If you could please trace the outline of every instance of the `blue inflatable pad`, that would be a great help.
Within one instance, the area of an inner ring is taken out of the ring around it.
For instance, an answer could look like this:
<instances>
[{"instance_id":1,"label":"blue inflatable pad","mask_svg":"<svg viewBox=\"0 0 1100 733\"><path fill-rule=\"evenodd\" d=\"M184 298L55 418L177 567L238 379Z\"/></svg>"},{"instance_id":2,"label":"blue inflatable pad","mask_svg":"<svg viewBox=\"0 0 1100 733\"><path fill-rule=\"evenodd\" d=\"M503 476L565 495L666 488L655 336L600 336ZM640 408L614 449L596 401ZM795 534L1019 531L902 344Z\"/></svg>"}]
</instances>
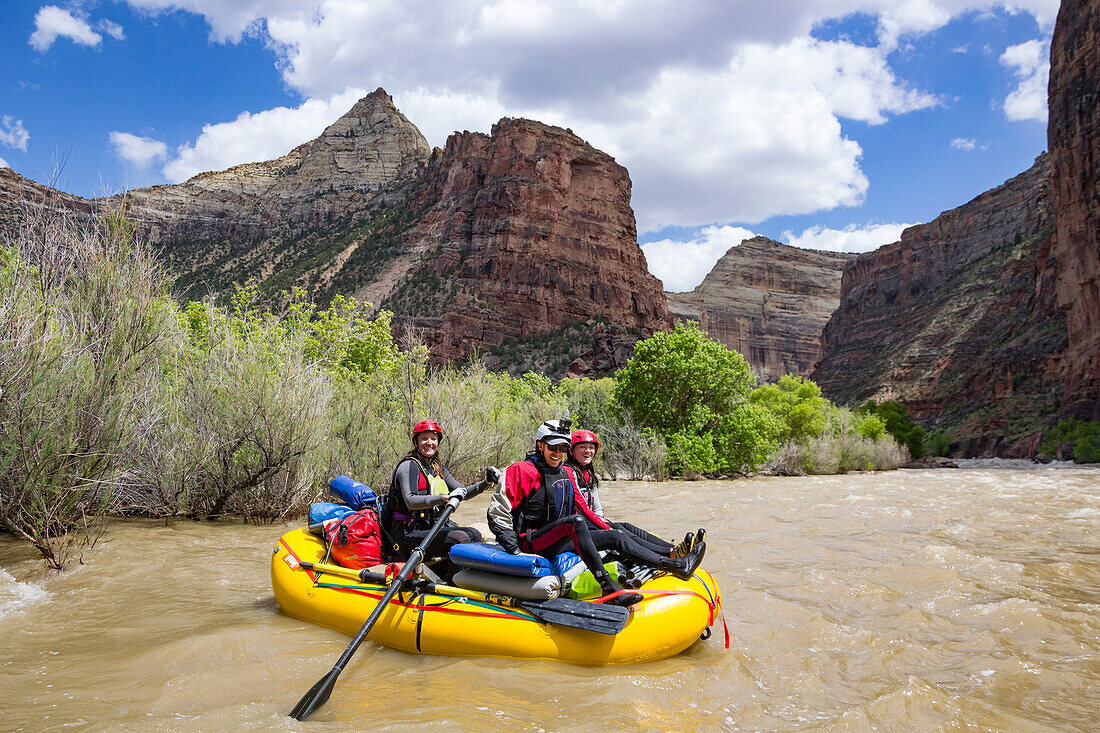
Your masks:
<instances>
[{"instance_id":1,"label":"blue inflatable pad","mask_svg":"<svg viewBox=\"0 0 1100 733\"><path fill-rule=\"evenodd\" d=\"M579 555L572 552L563 552L555 556L552 563L555 573L560 576L564 576L573 568L583 562Z\"/></svg>"},{"instance_id":2,"label":"blue inflatable pad","mask_svg":"<svg viewBox=\"0 0 1100 733\"><path fill-rule=\"evenodd\" d=\"M547 558L534 555L512 555L496 544L482 543L460 543L450 549L450 560L460 566L520 577L542 577L557 574Z\"/></svg>"},{"instance_id":3,"label":"blue inflatable pad","mask_svg":"<svg viewBox=\"0 0 1100 733\"><path fill-rule=\"evenodd\" d=\"M375 493L370 487L347 476L338 476L330 482L330 489L335 497L356 511L369 507L375 507L377 503L377 497Z\"/></svg>"},{"instance_id":4,"label":"blue inflatable pad","mask_svg":"<svg viewBox=\"0 0 1100 733\"><path fill-rule=\"evenodd\" d=\"M349 506L342 504L327 502L319 502L311 504L309 514L309 525L315 525L334 518L341 518L356 511Z\"/></svg>"}]
</instances>

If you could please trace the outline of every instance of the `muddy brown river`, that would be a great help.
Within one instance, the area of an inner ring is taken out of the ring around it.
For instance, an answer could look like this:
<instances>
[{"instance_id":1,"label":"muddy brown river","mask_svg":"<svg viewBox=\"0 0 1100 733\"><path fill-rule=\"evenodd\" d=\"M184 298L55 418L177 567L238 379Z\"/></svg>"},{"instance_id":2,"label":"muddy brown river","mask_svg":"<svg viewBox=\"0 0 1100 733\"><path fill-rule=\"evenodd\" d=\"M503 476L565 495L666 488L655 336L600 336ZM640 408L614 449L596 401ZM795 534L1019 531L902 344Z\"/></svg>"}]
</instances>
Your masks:
<instances>
[{"instance_id":1,"label":"muddy brown river","mask_svg":"<svg viewBox=\"0 0 1100 733\"><path fill-rule=\"evenodd\" d=\"M609 514L677 539L701 525L709 530L706 566L721 584L731 648L724 649L721 619L712 638L669 660L625 667L586 668L548 661L414 656L366 642L340 677L330 701L304 724L285 714L334 663L351 638L280 614L270 588L268 558L284 527L196 523L115 522L79 566L61 575L46 572L16 541L0 539L0 618L5 634L0 656L0 730L515 730L519 731L710 730L802 731L937 730L1089 731L1100 729L1100 468L1027 470L973 467L967 469L732 481L606 484L601 496ZM485 496L459 509L457 519L484 526Z\"/></svg>"}]
</instances>

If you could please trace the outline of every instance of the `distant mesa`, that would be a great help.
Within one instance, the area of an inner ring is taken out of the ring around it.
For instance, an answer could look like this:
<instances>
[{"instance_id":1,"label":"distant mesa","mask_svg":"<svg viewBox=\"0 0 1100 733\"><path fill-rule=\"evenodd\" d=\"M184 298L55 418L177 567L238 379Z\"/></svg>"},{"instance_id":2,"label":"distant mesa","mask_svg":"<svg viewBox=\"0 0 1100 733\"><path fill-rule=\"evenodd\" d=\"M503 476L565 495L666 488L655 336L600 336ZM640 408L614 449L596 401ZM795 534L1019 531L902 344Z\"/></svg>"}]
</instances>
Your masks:
<instances>
[{"instance_id":1,"label":"distant mesa","mask_svg":"<svg viewBox=\"0 0 1100 733\"><path fill-rule=\"evenodd\" d=\"M721 257L702 283L689 293L666 293L670 313L677 321L696 320L709 335L742 354L761 375L768 379L776 379L786 373L807 376L821 356L820 337L822 329L839 304L841 277L845 265L856 257L851 254L802 249L757 236L731 248Z\"/></svg>"}]
</instances>

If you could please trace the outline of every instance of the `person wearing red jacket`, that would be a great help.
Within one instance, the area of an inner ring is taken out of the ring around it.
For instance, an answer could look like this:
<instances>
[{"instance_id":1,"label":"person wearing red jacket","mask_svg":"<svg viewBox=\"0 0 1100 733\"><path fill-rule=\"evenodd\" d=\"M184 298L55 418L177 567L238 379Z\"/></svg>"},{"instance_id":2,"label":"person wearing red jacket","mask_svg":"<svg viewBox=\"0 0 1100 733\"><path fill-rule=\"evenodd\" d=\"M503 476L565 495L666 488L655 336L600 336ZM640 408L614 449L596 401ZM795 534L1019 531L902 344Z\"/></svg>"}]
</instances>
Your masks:
<instances>
[{"instance_id":1,"label":"person wearing red jacket","mask_svg":"<svg viewBox=\"0 0 1100 733\"><path fill-rule=\"evenodd\" d=\"M611 602L628 607L642 600L641 594L624 591L605 569L599 550L610 550L633 562L672 573L682 578L690 578L702 559L705 549L705 542L684 558L672 558L656 553L636 542L628 533L613 528L591 510L581 495L572 469L563 465L570 442L568 421L551 420L541 424L535 435L535 451L506 469L503 483L492 496L487 514L489 526L501 547L513 554L528 552L551 558L564 551L577 552Z\"/></svg>"}]
</instances>

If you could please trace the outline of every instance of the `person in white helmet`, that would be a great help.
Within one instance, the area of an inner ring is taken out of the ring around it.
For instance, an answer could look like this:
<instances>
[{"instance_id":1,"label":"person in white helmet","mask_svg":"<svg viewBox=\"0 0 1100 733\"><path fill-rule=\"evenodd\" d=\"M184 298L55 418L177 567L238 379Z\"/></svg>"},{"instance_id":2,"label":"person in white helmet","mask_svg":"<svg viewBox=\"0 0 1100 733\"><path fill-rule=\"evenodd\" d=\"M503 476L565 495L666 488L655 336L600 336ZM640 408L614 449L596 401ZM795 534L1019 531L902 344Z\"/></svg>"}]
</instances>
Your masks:
<instances>
[{"instance_id":1,"label":"person in white helmet","mask_svg":"<svg viewBox=\"0 0 1100 733\"><path fill-rule=\"evenodd\" d=\"M580 494L573 470L563 465L570 443L569 420L550 420L541 424L535 434L535 450L523 460L512 464L505 472L504 482L492 496L487 515L489 526L499 544L509 553L529 552L551 558L563 551L575 551L592 572L609 602L628 607L641 601L643 596L620 587L603 566L599 550L611 550L636 563L672 573L682 578L690 578L701 562L705 549L704 542L693 552L681 558L660 555L634 541L628 533L613 528L591 510Z\"/></svg>"}]
</instances>

